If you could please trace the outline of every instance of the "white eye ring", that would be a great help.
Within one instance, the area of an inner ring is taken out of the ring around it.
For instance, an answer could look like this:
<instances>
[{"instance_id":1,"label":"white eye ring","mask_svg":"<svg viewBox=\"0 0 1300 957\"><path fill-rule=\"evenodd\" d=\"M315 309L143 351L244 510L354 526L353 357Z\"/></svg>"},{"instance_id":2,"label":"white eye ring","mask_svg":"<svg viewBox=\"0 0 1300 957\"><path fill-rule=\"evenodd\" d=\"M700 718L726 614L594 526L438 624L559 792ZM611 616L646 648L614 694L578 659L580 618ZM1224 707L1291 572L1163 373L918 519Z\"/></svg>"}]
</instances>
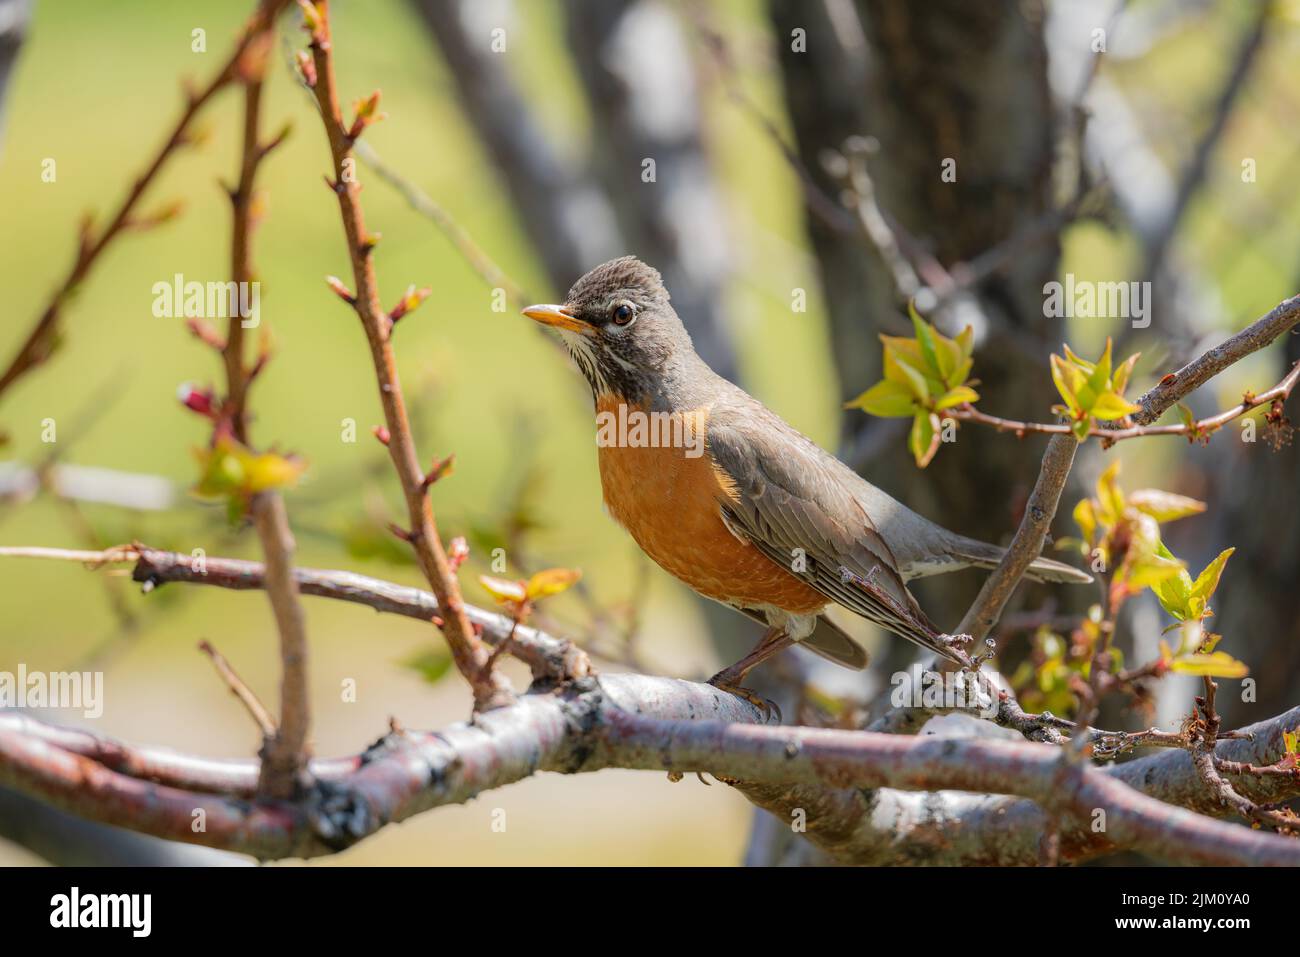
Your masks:
<instances>
[{"instance_id":1,"label":"white eye ring","mask_svg":"<svg viewBox=\"0 0 1300 957\"><path fill-rule=\"evenodd\" d=\"M616 325L622 327L628 326L633 322L636 317L636 309L632 304L625 301L621 301L612 308L610 314L612 322Z\"/></svg>"}]
</instances>

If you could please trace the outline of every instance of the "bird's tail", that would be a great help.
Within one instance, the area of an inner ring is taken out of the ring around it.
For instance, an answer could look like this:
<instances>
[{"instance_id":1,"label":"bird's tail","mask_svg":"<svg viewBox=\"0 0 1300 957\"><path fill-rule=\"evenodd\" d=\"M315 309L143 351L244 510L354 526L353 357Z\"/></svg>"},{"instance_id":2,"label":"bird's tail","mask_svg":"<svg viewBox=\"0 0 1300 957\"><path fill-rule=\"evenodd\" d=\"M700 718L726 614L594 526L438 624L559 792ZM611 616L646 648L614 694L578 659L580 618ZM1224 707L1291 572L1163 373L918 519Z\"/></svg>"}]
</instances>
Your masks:
<instances>
[{"instance_id":1,"label":"bird's tail","mask_svg":"<svg viewBox=\"0 0 1300 957\"><path fill-rule=\"evenodd\" d=\"M814 632L801 641L800 645L833 662L852 669L863 670L869 662L869 654L857 641L824 615L819 615Z\"/></svg>"},{"instance_id":2,"label":"bird's tail","mask_svg":"<svg viewBox=\"0 0 1300 957\"><path fill-rule=\"evenodd\" d=\"M955 535L950 547L950 555L957 561L975 567L993 569L999 564L1006 550L1002 547ZM1092 576L1076 567L1052 559L1040 557L1033 561L1026 573L1026 577L1034 581L1075 584L1087 584L1093 581Z\"/></svg>"}]
</instances>

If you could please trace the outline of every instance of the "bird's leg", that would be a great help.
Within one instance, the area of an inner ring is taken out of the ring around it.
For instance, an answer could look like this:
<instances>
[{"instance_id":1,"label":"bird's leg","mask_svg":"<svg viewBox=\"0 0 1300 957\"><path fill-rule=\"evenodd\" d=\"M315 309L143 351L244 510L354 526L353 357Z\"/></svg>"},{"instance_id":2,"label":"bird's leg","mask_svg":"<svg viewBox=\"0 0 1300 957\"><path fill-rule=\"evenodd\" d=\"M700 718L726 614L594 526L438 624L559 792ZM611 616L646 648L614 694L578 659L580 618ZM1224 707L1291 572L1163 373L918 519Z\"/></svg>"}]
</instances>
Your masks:
<instances>
[{"instance_id":1,"label":"bird's leg","mask_svg":"<svg viewBox=\"0 0 1300 957\"><path fill-rule=\"evenodd\" d=\"M766 714L772 711L774 706L768 701L742 685L744 678L755 667L795 643L782 627L770 627L755 647L741 659L713 676L708 683L719 689L743 698L753 704ZM780 720L779 709L776 714Z\"/></svg>"}]
</instances>

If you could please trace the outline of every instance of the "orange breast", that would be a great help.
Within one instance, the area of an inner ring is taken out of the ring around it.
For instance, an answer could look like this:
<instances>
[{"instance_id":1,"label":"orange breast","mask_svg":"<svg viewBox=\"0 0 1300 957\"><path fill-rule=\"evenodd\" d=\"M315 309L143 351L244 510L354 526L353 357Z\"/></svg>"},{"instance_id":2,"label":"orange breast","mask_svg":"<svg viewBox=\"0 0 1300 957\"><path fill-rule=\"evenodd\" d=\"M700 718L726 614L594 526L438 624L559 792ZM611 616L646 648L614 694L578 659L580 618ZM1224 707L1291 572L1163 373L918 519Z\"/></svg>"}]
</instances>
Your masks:
<instances>
[{"instance_id":1,"label":"orange breast","mask_svg":"<svg viewBox=\"0 0 1300 957\"><path fill-rule=\"evenodd\" d=\"M730 533L720 517L720 503L731 494L726 477L715 468L701 438L706 434L707 409L653 419L648 411L628 406L620 410L618 400L603 397L597 402L598 456L604 499L610 513L658 565L708 598L748 607L767 605L802 614L818 611L828 603L826 598L785 569Z\"/></svg>"}]
</instances>

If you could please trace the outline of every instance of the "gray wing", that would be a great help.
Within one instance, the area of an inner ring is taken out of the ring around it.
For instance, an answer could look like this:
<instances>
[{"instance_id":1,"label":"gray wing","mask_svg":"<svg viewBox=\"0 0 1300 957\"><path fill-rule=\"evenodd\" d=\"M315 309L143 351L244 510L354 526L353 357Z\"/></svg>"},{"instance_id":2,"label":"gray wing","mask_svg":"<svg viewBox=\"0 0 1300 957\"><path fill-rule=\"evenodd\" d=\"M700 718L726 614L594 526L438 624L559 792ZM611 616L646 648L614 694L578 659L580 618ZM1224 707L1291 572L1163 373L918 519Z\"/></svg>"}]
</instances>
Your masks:
<instances>
[{"instance_id":1,"label":"gray wing","mask_svg":"<svg viewBox=\"0 0 1300 957\"><path fill-rule=\"evenodd\" d=\"M754 407L710 415L707 430L708 448L715 462L734 483L734 495L719 503L725 523L737 534L830 599L898 635L956 660L903 583L895 556L853 493L854 484L839 473L843 466L757 403ZM795 562L802 549L803 567Z\"/></svg>"}]
</instances>

